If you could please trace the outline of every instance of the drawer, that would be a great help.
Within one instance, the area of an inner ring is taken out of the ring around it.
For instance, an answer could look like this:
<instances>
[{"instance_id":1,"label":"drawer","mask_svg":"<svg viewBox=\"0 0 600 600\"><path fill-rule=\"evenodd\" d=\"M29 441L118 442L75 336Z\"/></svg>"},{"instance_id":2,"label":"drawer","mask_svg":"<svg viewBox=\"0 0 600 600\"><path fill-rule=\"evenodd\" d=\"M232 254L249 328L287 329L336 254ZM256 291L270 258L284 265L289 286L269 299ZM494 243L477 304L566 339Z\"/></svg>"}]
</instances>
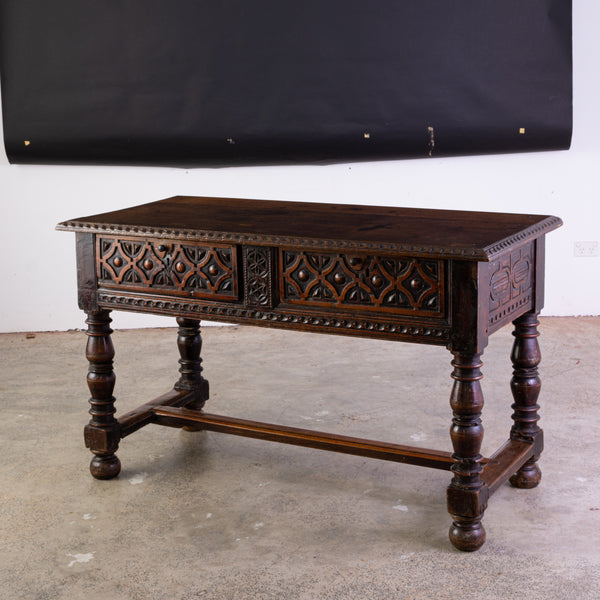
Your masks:
<instances>
[{"instance_id":1,"label":"drawer","mask_svg":"<svg viewBox=\"0 0 600 600\"><path fill-rule=\"evenodd\" d=\"M281 249L279 258L280 272L279 276L281 301L286 304L310 307L315 306L354 310L358 309L428 317L443 317L445 309L445 276L444 261L440 260L398 256L356 255L341 253L320 253Z\"/></svg>"},{"instance_id":2,"label":"drawer","mask_svg":"<svg viewBox=\"0 0 600 600\"><path fill-rule=\"evenodd\" d=\"M130 238L107 236L98 236L96 242L96 261L98 284L103 287L142 291L197 298L234 301L239 299L237 246L209 243L185 243L160 239Z\"/></svg>"}]
</instances>

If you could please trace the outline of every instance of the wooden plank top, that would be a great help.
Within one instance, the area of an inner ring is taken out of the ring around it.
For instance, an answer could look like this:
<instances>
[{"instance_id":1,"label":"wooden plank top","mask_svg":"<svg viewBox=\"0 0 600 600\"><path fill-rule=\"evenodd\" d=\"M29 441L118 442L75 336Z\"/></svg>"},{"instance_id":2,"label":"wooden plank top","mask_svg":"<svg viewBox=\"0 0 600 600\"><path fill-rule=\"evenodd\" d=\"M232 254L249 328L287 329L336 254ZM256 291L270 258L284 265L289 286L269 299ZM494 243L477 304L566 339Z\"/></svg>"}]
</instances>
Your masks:
<instances>
[{"instance_id":1,"label":"wooden plank top","mask_svg":"<svg viewBox=\"0 0 600 600\"><path fill-rule=\"evenodd\" d=\"M121 210L65 221L56 226L58 230L150 237L268 245L299 246L333 250L340 249L402 253L412 255L487 261L507 248L544 234L560 226L563 222L555 216L354 205L203 197L176 196L171 198Z\"/></svg>"}]
</instances>

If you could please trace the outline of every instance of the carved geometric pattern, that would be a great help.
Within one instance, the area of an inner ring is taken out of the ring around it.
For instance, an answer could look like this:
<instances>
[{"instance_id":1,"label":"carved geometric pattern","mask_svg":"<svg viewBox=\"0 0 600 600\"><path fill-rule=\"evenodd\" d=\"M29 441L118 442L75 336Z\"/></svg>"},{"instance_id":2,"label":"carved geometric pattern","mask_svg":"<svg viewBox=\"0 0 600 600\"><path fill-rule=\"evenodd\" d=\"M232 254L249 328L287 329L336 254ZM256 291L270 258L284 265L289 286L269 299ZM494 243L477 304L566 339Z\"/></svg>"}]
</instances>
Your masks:
<instances>
[{"instance_id":1,"label":"carved geometric pattern","mask_svg":"<svg viewBox=\"0 0 600 600\"><path fill-rule=\"evenodd\" d=\"M111 287L150 289L171 294L227 300L238 299L236 252L234 247L213 245L209 246L187 245L176 243L163 243L158 240L123 239L107 237L100 237L97 244L98 268L98 278L101 285Z\"/></svg>"},{"instance_id":2,"label":"carved geometric pattern","mask_svg":"<svg viewBox=\"0 0 600 600\"><path fill-rule=\"evenodd\" d=\"M280 255L282 274L280 296L285 303L342 307L357 307L380 311L385 309L396 312L432 316L442 316L444 311L443 261L408 257L395 258L369 255L319 254L308 252L282 250Z\"/></svg>"},{"instance_id":3,"label":"carved geometric pattern","mask_svg":"<svg viewBox=\"0 0 600 600\"><path fill-rule=\"evenodd\" d=\"M534 271L534 243L530 242L522 247L504 254L491 264L490 279L490 324L494 324L522 308L523 306L531 304L533 299L532 286Z\"/></svg>"},{"instance_id":4,"label":"carved geometric pattern","mask_svg":"<svg viewBox=\"0 0 600 600\"><path fill-rule=\"evenodd\" d=\"M272 281L273 262L272 257L272 249L268 247L250 246L243 246L244 273L245 281L244 291L245 295L245 304L249 306L254 306L268 308L272 308L273 304Z\"/></svg>"}]
</instances>

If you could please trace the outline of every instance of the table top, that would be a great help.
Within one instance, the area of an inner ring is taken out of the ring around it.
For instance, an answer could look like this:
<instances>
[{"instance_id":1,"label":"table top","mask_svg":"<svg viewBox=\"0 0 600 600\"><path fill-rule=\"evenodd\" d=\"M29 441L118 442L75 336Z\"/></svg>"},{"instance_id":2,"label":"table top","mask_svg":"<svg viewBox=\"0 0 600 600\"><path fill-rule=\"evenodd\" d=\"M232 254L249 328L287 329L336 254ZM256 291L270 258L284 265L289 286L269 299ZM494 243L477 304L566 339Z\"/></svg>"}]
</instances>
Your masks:
<instances>
[{"instance_id":1,"label":"table top","mask_svg":"<svg viewBox=\"0 0 600 600\"><path fill-rule=\"evenodd\" d=\"M377 250L383 252L400 252L412 255L487 261L509 247L544 234L560 226L562 222L557 216L409 208L205 197L178 196L121 210L65 221L56 227L60 230L137 236L272 245L294 245L328 249Z\"/></svg>"}]
</instances>

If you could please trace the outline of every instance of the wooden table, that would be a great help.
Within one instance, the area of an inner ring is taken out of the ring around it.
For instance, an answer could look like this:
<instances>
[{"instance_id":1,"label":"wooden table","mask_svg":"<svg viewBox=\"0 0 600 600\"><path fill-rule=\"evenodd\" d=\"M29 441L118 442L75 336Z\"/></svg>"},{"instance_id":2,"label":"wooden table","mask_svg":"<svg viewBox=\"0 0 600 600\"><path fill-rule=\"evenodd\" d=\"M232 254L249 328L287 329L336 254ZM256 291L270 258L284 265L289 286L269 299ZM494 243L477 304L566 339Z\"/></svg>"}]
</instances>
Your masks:
<instances>
[{"instance_id":1,"label":"wooden table","mask_svg":"<svg viewBox=\"0 0 600 600\"><path fill-rule=\"evenodd\" d=\"M451 517L450 540L459 550L474 551L484 544L485 533L481 520L490 495L508 480L518 488L534 488L542 478L537 462L542 450L542 430L538 427L539 363L537 316L544 302L544 234L562 225L559 218L548 216L214 198L175 197L146 205L60 223L58 229L76 232L79 307L87 313L90 404L91 419L85 430L85 442L92 452L91 475L102 480L117 476L121 465L115 453L121 439L149 423L209 430L453 471L446 500ZM450 430L453 453L305 430L205 413L202 409L208 397L208 382L202 377L200 319L447 346L454 356L450 402L453 414ZM173 390L116 419L113 392L115 380L109 313L114 309L176 316L178 324L179 376ZM489 459L479 454L483 437L480 358L491 334L512 320L514 327L512 393L513 423L508 441Z\"/></svg>"}]
</instances>

